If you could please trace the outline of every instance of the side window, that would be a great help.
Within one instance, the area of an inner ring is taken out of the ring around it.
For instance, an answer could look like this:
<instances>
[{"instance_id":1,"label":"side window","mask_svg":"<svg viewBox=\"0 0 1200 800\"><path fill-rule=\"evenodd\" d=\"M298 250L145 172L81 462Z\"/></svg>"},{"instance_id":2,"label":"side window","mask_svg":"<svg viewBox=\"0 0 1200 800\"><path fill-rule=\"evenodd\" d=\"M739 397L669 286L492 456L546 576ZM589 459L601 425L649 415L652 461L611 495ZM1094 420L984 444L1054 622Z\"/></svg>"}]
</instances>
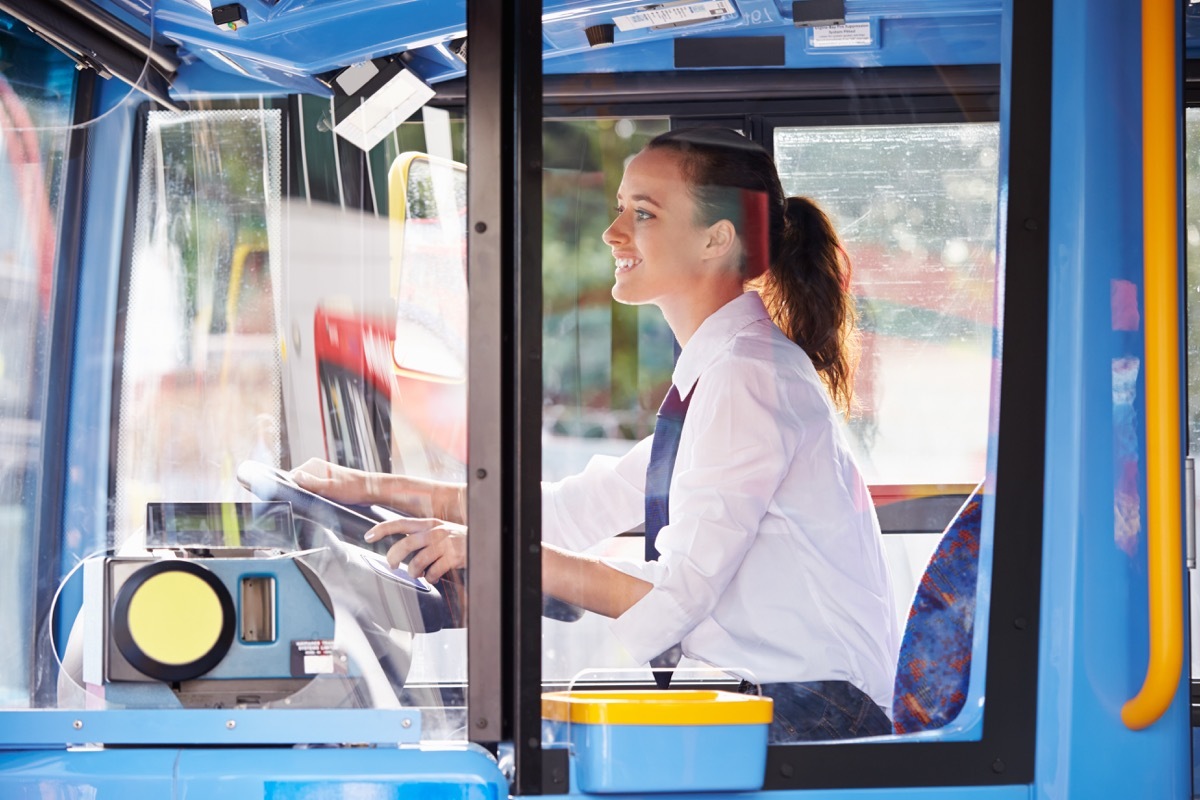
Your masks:
<instances>
[{"instance_id":1,"label":"side window","mask_svg":"<svg viewBox=\"0 0 1200 800\"><path fill-rule=\"evenodd\" d=\"M858 406L850 422L859 459L871 485L975 484L983 478L986 456L995 293L998 126L992 123L889 126L776 128L774 150L786 192L815 198L831 215L853 262L852 281L863 339L856 391ZM860 158L864 149L872 153L870 160Z\"/></svg>"}]
</instances>

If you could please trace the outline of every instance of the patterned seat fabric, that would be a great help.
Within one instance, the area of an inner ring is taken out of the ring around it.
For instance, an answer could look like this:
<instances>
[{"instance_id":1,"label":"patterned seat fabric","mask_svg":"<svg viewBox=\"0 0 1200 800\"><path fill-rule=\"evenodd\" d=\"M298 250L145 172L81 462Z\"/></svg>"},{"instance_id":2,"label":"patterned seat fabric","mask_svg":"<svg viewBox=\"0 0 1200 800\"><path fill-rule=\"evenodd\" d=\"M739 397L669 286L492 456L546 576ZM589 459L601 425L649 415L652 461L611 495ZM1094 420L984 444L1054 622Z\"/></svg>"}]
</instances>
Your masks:
<instances>
[{"instance_id":1,"label":"patterned seat fabric","mask_svg":"<svg viewBox=\"0 0 1200 800\"><path fill-rule=\"evenodd\" d=\"M900 649L893 705L893 719L896 732L902 733L941 728L956 718L965 702L970 675L982 505L980 488L976 488L945 531L925 570L911 606Z\"/></svg>"}]
</instances>

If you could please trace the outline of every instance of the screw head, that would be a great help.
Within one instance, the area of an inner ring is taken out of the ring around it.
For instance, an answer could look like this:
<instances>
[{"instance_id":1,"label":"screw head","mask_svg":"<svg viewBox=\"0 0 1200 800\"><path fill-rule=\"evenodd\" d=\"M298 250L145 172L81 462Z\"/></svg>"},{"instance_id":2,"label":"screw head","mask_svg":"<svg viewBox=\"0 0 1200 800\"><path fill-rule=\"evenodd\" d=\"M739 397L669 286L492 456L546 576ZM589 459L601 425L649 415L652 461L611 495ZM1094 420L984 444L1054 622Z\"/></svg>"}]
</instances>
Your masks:
<instances>
[{"instance_id":1,"label":"screw head","mask_svg":"<svg viewBox=\"0 0 1200 800\"><path fill-rule=\"evenodd\" d=\"M83 721L78 719L73 721L72 726L75 730L80 730L83 726Z\"/></svg>"},{"instance_id":2,"label":"screw head","mask_svg":"<svg viewBox=\"0 0 1200 800\"><path fill-rule=\"evenodd\" d=\"M225 725L227 729L232 730L236 728L236 721L231 719L226 721Z\"/></svg>"},{"instance_id":3,"label":"screw head","mask_svg":"<svg viewBox=\"0 0 1200 800\"><path fill-rule=\"evenodd\" d=\"M401 726L402 728L407 729L411 728L412 724L412 720L408 718L402 719Z\"/></svg>"},{"instance_id":4,"label":"screw head","mask_svg":"<svg viewBox=\"0 0 1200 800\"><path fill-rule=\"evenodd\" d=\"M487 477L487 473L486 469L480 468L476 470L476 478L483 479Z\"/></svg>"},{"instance_id":5,"label":"screw head","mask_svg":"<svg viewBox=\"0 0 1200 800\"><path fill-rule=\"evenodd\" d=\"M486 232L487 228L486 223L482 221L475 224L474 229L476 232L481 234Z\"/></svg>"}]
</instances>

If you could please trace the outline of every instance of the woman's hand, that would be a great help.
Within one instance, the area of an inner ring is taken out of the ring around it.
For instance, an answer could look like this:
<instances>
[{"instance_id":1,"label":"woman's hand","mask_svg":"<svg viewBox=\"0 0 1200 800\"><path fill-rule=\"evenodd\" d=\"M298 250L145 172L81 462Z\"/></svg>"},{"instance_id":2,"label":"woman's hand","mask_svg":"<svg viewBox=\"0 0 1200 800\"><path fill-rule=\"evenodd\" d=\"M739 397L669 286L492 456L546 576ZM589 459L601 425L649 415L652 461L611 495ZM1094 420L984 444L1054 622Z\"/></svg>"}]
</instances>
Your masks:
<instances>
[{"instance_id":1,"label":"woman's hand","mask_svg":"<svg viewBox=\"0 0 1200 800\"><path fill-rule=\"evenodd\" d=\"M403 536L389 548L386 558L393 569L398 568L403 561L411 555L407 568L413 578L425 577L429 582L437 582L451 570L465 567L467 558L467 529L462 525L434 518L399 518L378 524L367 532L364 538L371 543L387 536Z\"/></svg>"},{"instance_id":2,"label":"woman's hand","mask_svg":"<svg viewBox=\"0 0 1200 800\"><path fill-rule=\"evenodd\" d=\"M335 501L354 504L379 504L421 517L434 518L461 526L466 524L466 493L464 484L450 483L394 474L368 472L336 465L322 459L310 459L290 472L290 477L302 488Z\"/></svg>"}]
</instances>

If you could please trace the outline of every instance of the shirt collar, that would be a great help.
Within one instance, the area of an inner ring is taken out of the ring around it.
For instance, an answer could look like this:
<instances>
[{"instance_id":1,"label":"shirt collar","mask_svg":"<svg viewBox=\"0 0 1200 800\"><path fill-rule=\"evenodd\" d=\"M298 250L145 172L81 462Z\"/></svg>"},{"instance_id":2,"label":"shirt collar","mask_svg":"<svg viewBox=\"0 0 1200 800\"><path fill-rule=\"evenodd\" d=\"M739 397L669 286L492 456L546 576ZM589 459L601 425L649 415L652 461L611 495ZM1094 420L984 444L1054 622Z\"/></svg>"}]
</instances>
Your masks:
<instances>
[{"instance_id":1,"label":"shirt collar","mask_svg":"<svg viewBox=\"0 0 1200 800\"><path fill-rule=\"evenodd\" d=\"M750 324L770 318L757 291L747 291L720 308L704 320L683 349L676 363L672 377L681 397L687 397L701 373L720 355L726 352L728 344L733 337Z\"/></svg>"}]
</instances>

